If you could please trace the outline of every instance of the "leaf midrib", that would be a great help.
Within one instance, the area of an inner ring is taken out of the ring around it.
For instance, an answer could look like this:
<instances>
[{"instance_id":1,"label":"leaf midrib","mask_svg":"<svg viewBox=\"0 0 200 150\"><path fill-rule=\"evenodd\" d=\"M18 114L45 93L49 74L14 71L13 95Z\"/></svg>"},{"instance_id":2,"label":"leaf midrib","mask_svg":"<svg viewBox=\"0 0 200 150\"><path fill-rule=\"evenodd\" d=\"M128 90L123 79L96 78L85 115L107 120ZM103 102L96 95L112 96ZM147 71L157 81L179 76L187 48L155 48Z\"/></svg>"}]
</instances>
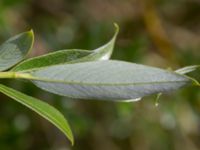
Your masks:
<instances>
[{"instance_id":1,"label":"leaf midrib","mask_svg":"<svg viewBox=\"0 0 200 150\"><path fill-rule=\"evenodd\" d=\"M143 85L158 84L172 83L176 82L177 83L185 82L186 83L190 81L190 79L189 78L185 78L189 80L170 81L165 81L153 82L155 81L151 82L143 82L127 83L102 83L86 82L76 82L72 81L60 80L54 80L46 78L40 78L32 76L33 77L29 77L30 80L35 80L45 82L57 83L68 84L75 85L73 84L79 85L83 85L96 86L94 85L99 86L124 86L137 85L135 86L139 85Z\"/></svg>"}]
</instances>

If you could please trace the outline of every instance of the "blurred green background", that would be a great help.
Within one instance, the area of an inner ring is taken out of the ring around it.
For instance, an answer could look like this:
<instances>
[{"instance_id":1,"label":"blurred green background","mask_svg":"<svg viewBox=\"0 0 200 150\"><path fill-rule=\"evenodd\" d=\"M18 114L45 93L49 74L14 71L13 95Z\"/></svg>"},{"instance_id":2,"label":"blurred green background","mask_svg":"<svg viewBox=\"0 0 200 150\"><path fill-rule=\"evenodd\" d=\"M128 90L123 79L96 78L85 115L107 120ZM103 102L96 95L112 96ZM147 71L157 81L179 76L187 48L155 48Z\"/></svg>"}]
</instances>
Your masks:
<instances>
[{"instance_id":1,"label":"blurred green background","mask_svg":"<svg viewBox=\"0 0 200 150\"><path fill-rule=\"evenodd\" d=\"M0 0L0 43L4 41L11 36L16 34L33 28L35 35L35 42L33 50L29 57L37 56L52 51L57 50L74 48L85 49L95 49L109 40L114 32L113 22L117 22L120 26L120 32L117 39L114 53L111 59L116 59L145 64L159 67L176 69L188 65L200 64L200 0ZM40 90L30 83L23 81L1 80L4 83L23 92L43 100L53 105L63 113L69 121L75 136L75 144L73 148L61 132L48 122L30 110L1 94L0 97L0 150L200 150L200 91L199 87L188 87L161 97L159 101L159 106L155 107L155 96L145 97L143 100L136 103L121 103L92 101L86 100L73 100L51 94ZM194 73L190 73L190 76L197 78L200 82L199 70Z\"/></svg>"}]
</instances>

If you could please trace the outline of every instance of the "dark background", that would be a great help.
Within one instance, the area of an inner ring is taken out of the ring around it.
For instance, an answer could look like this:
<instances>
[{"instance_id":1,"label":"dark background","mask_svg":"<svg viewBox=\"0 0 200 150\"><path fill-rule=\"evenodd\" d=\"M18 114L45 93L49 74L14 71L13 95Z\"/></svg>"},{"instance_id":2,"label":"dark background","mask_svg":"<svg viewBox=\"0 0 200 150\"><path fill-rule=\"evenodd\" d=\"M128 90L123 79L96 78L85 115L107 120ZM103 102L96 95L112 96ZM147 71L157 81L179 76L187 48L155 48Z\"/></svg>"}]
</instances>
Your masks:
<instances>
[{"instance_id":1,"label":"dark background","mask_svg":"<svg viewBox=\"0 0 200 150\"><path fill-rule=\"evenodd\" d=\"M57 50L74 48L85 49L95 49L109 40L113 34L114 29L113 22L117 22L120 27L120 32L117 39L114 53L111 59L117 59L159 67L176 69L188 65L200 64L200 0L80 0L0 0L0 42L5 41L9 37L32 28L35 33L35 42L33 50L29 57L37 56L49 52ZM141 101L134 103L124 103L104 102L84 100L71 100L64 97L60 97L40 90L30 83L23 81L1 80L1 82L30 95L41 99L51 104L61 111L69 121L75 136L75 145L72 147L69 142L60 131L48 122L30 110L1 94L0 97L0 150L196 150L200 149L200 92L199 87L188 87L163 96L160 98L158 107L155 106L155 96L146 97ZM197 78L200 82L199 70L194 73L190 73L190 76Z\"/></svg>"}]
</instances>

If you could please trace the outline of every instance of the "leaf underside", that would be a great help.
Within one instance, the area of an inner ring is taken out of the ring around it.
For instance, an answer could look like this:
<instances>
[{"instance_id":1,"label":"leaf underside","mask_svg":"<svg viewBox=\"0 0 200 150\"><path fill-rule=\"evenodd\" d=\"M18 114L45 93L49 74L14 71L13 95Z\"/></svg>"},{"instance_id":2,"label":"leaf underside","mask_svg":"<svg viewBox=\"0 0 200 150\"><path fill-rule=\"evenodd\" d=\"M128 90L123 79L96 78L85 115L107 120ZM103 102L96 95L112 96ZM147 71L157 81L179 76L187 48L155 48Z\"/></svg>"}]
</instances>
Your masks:
<instances>
[{"instance_id":1,"label":"leaf underside","mask_svg":"<svg viewBox=\"0 0 200 150\"><path fill-rule=\"evenodd\" d=\"M105 100L120 101L133 99L133 100L149 95L156 93L164 92L168 92L179 88L192 82L191 80L185 76L174 72L172 72L157 68L120 61L98 61L96 62L88 62L73 64L66 64L53 66L36 70L31 72L26 72L32 75L32 78L30 78L38 87L47 91L60 95L78 99L90 99Z\"/></svg>"},{"instance_id":2,"label":"leaf underside","mask_svg":"<svg viewBox=\"0 0 200 150\"><path fill-rule=\"evenodd\" d=\"M194 70L200 66L191 66L179 69L174 72L152 67L131 63L120 61L108 61L112 54L116 38L120 28L115 24L116 29L114 35L109 42L99 48L92 50L87 50L73 49L57 51L22 61L30 50L32 46L34 38L33 32L31 31L20 34L8 40L0 46L0 74L0 78L19 78L30 80L38 87L49 92L63 96L76 99L86 99L129 102L140 100L142 97L153 94L169 92L190 84L194 83L199 86L199 82L192 78L183 75ZM31 109L52 123L64 133L73 144L74 140L71 130L67 121L61 113L53 107L46 103L38 100L37 99L26 95L4 85L0 84L0 92ZM7 70L12 67L9 72L1 72Z\"/></svg>"},{"instance_id":3,"label":"leaf underside","mask_svg":"<svg viewBox=\"0 0 200 150\"><path fill-rule=\"evenodd\" d=\"M25 61L22 61L27 54L31 48L34 40L34 36L32 31L23 33L16 36L10 39L0 46L0 71L6 70L16 65L15 67L10 70L12 72L0 72L2 78L6 77L11 78L20 78L16 72L23 72L32 71L52 66L70 63L76 63L88 61L105 60L109 59L113 51L115 41L119 28L115 23L116 30L114 35L110 41L104 45L92 51L86 50L73 49L67 50L58 51L44 55L33 58L27 59ZM52 123L60 129L69 139L73 143L73 136L67 121L61 113L51 106L46 103L29 96L10 88L0 84L0 92L1 92L22 104L31 109ZM19 63L21 61L23 62Z\"/></svg>"}]
</instances>

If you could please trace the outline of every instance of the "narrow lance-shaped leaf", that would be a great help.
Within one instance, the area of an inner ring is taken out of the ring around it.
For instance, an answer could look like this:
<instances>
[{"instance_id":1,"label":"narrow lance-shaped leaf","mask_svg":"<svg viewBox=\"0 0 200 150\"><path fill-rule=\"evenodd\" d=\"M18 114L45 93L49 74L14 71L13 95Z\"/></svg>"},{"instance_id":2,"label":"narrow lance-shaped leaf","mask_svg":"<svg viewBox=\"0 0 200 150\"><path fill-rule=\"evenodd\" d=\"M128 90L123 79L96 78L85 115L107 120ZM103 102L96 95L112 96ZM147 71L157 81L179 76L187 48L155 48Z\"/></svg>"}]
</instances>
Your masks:
<instances>
[{"instance_id":1,"label":"narrow lance-shaped leaf","mask_svg":"<svg viewBox=\"0 0 200 150\"><path fill-rule=\"evenodd\" d=\"M101 60L105 60L109 59L113 51L116 38L117 35L119 31L119 28L117 24L113 24L115 25L115 33L111 40L109 42L102 46L94 50L82 50L76 49L62 50L54 52L44 55L28 59L22 62L12 69L12 71L21 71L34 70L43 67L61 64L71 63L75 63L89 61Z\"/></svg>"},{"instance_id":2,"label":"narrow lance-shaped leaf","mask_svg":"<svg viewBox=\"0 0 200 150\"><path fill-rule=\"evenodd\" d=\"M125 62L119 61L100 61L96 62L88 62L73 64L68 64L53 66L41 69L31 72L27 72L27 79L31 79L40 88L45 90L56 94L73 98L82 99L91 99L106 100L121 101L129 100L129 101L138 99L145 96L156 93L160 93L172 91L177 89L193 82L192 80L184 75L179 74L174 72L152 67Z\"/></svg>"},{"instance_id":3,"label":"narrow lance-shaped leaf","mask_svg":"<svg viewBox=\"0 0 200 150\"><path fill-rule=\"evenodd\" d=\"M72 143L72 145L74 141L72 133L69 125L67 121L61 113L53 107L46 103L37 99L26 95L20 92L8 87L4 85L0 84L0 92L4 94L22 104L34 111L49 121L62 131Z\"/></svg>"},{"instance_id":4,"label":"narrow lance-shaped leaf","mask_svg":"<svg viewBox=\"0 0 200 150\"><path fill-rule=\"evenodd\" d=\"M32 29L31 31L22 33L11 38L4 43L0 46L0 71L2 71L6 70L15 65L24 59L25 57L31 49L33 44L34 39L34 35Z\"/></svg>"},{"instance_id":5,"label":"narrow lance-shaped leaf","mask_svg":"<svg viewBox=\"0 0 200 150\"><path fill-rule=\"evenodd\" d=\"M70 50L63 50L55 52L49 53L45 55L40 56L28 59L22 62L10 70L14 71L18 71L33 70L43 67L50 66L58 64L63 64L72 62L88 55L92 53L92 51L84 50L79 50L74 49Z\"/></svg>"},{"instance_id":6,"label":"narrow lance-shaped leaf","mask_svg":"<svg viewBox=\"0 0 200 150\"><path fill-rule=\"evenodd\" d=\"M176 73L181 74L183 75L194 71L199 68L200 68L200 65L194 65L192 66L187 66L179 69L175 71ZM191 79L189 80L192 80L194 84L194 85L199 86L200 86L199 80L198 82L196 79L195 79L191 77L187 77Z\"/></svg>"},{"instance_id":7,"label":"narrow lance-shaped leaf","mask_svg":"<svg viewBox=\"0 0 200 150\"><path fill-rule=\"evenodd\" d=\"M79 61L78 59L78 62L82 62L86 61L90 60L88 61L95 60L106 60L110 59L111 56L114 48L115 41L119 31L119 27L116 23L114 24L116 31L115 29L115 33L112 39L106 44L97 49L96 49L92 51L94 52L89 55L80 59Z\"/></svg>"},{"instance_id":8,"label":"narrow lance-shaped leaf","mask_svg":"<svg viewBox=\"0 0 200 150\"><path fill-rule=\"evenodd\" d=\"M176 72L180 74L186 74L191 72L195 70L200 67L200 65L192 65L194 66L189 66L182 68L179 69L174 72Z\"/></svg>"}]
</instances>

